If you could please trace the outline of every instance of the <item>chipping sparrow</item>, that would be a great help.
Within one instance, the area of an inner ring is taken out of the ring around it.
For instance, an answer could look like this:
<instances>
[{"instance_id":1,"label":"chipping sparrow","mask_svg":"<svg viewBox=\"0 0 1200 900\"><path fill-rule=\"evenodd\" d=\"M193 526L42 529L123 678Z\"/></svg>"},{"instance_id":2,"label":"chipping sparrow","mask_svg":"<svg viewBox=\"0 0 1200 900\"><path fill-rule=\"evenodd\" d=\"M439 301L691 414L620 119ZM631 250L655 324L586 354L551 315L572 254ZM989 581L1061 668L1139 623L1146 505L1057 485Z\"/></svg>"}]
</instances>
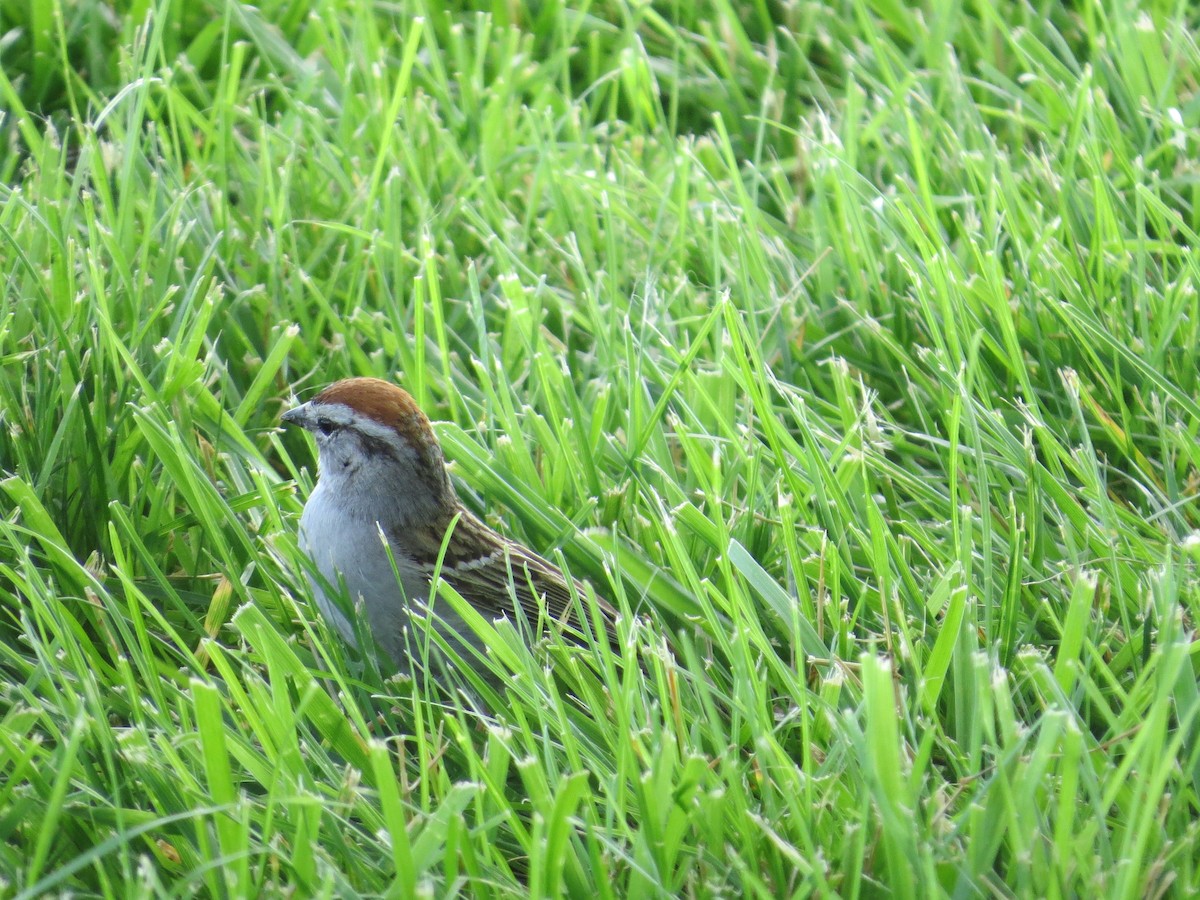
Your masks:
<instances>
[{"instance_id":1,"label":"chipping sparrow","mask_svg":"<svg viewBox=\"0 0 1200 900\"><path fill-rule=\"evenodd\" d=\"M335 587L343 580L352 600L363 604L371 634L403 673L411 670L407 636L411 610L429 603L431 580L446 533L457 515L439 574L489 620L514 613L514 600L535 626L543 610L577 636L583 633L565 576L557 567L527 549L499 535L461 505L445 467L442 450L428 420L407 392L380 379L360 377L337 381L308 402L283 413L282 420L313 432L318 451L318 481L303 510L299 541L327 585ZM459 648L476 642L469 627L442 602L434 627ZM314 577L313 590L321 611L351 645L355 642L355 629ZM615 610L597 597L604 630L611 641Z\"/></svg>"}]
</instances>

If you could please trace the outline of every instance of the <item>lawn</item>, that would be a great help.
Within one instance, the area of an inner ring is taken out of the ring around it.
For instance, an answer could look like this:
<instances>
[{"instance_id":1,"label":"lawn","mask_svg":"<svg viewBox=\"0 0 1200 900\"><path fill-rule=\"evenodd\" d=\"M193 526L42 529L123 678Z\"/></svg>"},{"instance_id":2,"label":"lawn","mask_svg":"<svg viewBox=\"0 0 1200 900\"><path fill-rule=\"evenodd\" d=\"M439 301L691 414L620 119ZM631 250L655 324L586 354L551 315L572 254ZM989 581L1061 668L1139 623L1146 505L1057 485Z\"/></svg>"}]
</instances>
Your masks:
<instances>
[{"instance_id":1,"label":"lawn","mask_svg":"<svg viewBox=\"0 0 1200 900\"><path fill-rule=\"evenodd\" d=\"M1187 897L1200 890L1200 54L1191 4L831 1L493 4L478 11L411 0L14 0L0 13L0 896L756 897ZM352 373L396 380L431 414L464 502L497 529L554 559L623 610L619 648L526 642L510 623L481 623L504 681L391 679L374 655L346 648L315 610L294 532L316 470L308 437L279 428L283 410Z\"/></svg>"}]
</instances>

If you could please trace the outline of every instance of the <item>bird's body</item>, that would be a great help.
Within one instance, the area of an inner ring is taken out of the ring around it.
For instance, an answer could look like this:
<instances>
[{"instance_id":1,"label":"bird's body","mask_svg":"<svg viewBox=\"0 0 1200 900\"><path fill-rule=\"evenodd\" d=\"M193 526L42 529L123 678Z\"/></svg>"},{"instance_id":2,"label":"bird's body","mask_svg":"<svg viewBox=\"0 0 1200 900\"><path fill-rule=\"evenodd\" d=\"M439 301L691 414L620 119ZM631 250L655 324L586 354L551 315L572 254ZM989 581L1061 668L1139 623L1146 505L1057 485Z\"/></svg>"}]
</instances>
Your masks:
<instances>
[{"instance_id":1,"label":"bird's body","mask_svg":"<svg viewBox=\"0 0 1200 900\"><path fill-rule=\"evenodd\" d=\"M303 510L300 541L321 577L312 579L317 605L348 642L355 643L355 626L327 591L343 586L350 602L362 605L371 634L401 672L410 670L414 635L410 616L428 609L432 576L441 558L440 576L488 620L514 615L518 608L534 626L550 616L572 634L583 635L591 630L580 622L570 586L561 570L536 554L498 534L461 506L445 468L441 449L424 414L405 391L379 379L355 378L335 383L309 402L287 412L283 420L310 429L318 443L319 480ZM457 650L478 644L471 630L446 602L434 604L434 625ZM611 638L614 610L598 598L601 623ZM581 599L586 593L576 584Z\"/></svg>"},{"instance_id":2,"label":"bird's body","mask_svg":"<svg viewBox=\"0 0 1200 900\"><path fill-rule=\"evenodd\" d=\"M398 552L390 540L386 543L376 518L345 511L334 490L319 481L304 509L300 525L300 544L315 564L322 583L313 580L314 596L321 611L349 643L355 643L355 627L326 591L344 586L347 594L356 602L362 597L368 625L382 647L395 660L402 659L400 640L408 621L409 598L415 601L428 596L428 587L408 572L405 555ZM324 526L329 521L338 521L340 526L330 529ZM393 598L377 596L391 593Z\"/></svg>"}]
</instances>

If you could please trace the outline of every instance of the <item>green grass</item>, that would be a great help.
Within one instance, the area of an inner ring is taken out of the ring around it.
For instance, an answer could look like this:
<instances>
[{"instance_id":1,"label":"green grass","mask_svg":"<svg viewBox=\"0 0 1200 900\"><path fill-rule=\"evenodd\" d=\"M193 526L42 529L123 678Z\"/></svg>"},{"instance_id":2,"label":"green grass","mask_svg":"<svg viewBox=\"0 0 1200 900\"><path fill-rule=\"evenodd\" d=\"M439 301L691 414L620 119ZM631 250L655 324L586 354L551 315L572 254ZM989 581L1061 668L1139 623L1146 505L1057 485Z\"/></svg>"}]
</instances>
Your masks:
<instances>
[{"instance_id":1,"label":"green grass","mask_svg":"<svg viewBox=\"0 0 1200 900\"><path fill-rule=\"evenodd\" d=\"M28 2L0 10L0 895L675 896L1185 897L1200 891L1200 501L1200 121L1198 23L1189 4L819 3L498 5L483 13L412 2ZM525 647L511 626L494 629L495 660L515 675L497 694L390 680L323 626L310 599L293 533L314 472L307 440L277 428L286 405L350 373L396 379L436 418L463 499L505 532L555 556L628 612L619 663L603 648Z\"/></svg>"}]
</instances>

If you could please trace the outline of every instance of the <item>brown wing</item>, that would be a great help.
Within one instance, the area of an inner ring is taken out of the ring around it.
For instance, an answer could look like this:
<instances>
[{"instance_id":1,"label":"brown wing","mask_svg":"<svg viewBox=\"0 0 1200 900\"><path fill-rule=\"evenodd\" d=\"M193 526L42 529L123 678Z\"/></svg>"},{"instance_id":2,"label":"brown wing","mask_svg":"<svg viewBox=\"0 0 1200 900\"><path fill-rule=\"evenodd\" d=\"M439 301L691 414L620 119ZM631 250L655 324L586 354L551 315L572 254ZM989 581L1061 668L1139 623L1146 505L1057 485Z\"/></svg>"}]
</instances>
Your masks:
<instances>
[{"instance_id":1,"label":"brown wing","mask_svg":"<svg viewBox=\"0 0 1200 900\"><path fill-rule=\"evenodd\" d=\"M565 576L558 567L527 549L498 535L473 515L464 511L451 536L443 562L441 577L454 587L471 605L490 618L511 617L514 612L514 599L531 624L536 625L545 614L580 636L593 630L581 627ZM597 595L602 625L609 640L615 639L616 609ZM575 586L579 596L586 599L586 590L576 581ZM429 556L436 559L440 545Z\"/></svg>"}]
</instances>

